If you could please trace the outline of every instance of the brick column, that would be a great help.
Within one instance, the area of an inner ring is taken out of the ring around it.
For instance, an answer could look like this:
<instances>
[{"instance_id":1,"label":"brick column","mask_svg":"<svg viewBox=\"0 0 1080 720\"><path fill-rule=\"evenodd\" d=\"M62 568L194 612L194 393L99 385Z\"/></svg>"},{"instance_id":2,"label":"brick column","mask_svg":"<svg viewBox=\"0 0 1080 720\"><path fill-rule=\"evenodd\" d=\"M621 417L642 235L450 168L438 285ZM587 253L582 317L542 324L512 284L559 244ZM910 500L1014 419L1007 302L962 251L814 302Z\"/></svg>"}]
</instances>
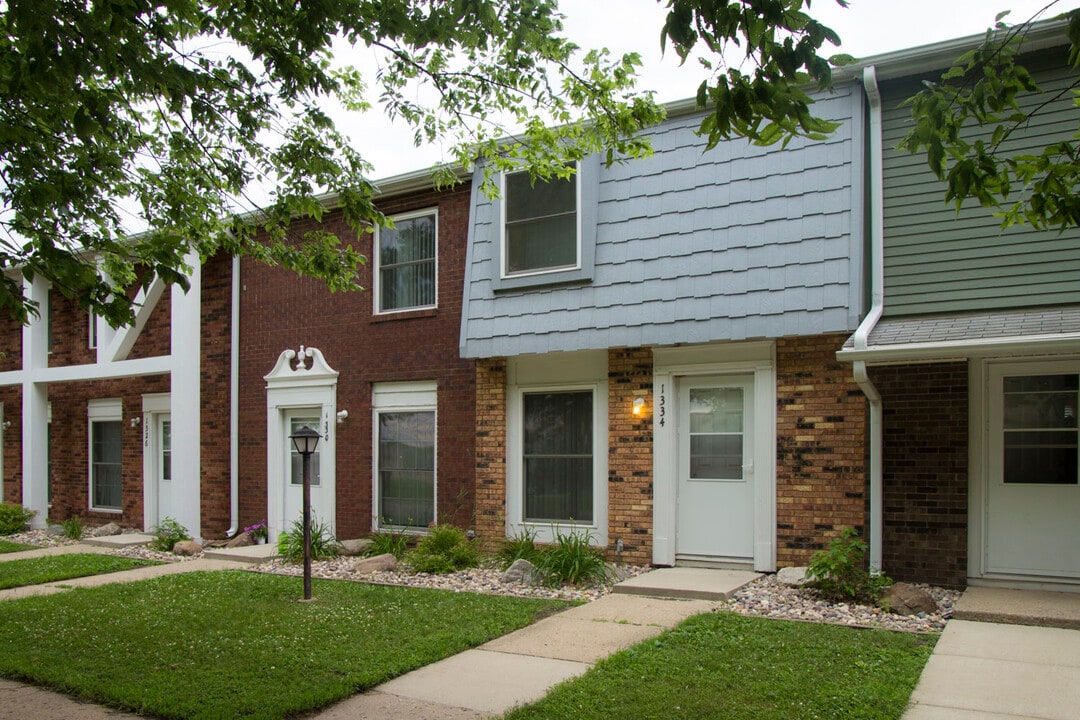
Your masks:
<instances>
[{"instance_id":1,"label":"brick column","mask_svg":"<svg viewBox=\"0 0 1080 720\"><path fill-rule=\"evenodd\" d=\"M608 358L609 370L608 412L609 434L608 479L608 558L636 564L649 564L652 560L653 492L653 434L652 411L653 368L652 351L648 348L610 349ZM645 412L639 417L632 415L632 403L638 396L645 400ZM621 556L616 556L617 542L620 538L624 544Z\"/></svg>"},{"instance_id":2,"label":"brick column","mask_svg":"<svg viewBox=\"0 0 1080 720\"><path fill-rule=\"evenodd\" d=\"M866 467L867 439L867 402L853 379L851 365L835 360L835 353L845 340L845 335L783 338L776 342L777 393L777 566L804 565L817 550L824 547L846 527L854 527L865 536L868 508Z\"/></svg>"},{"instance_id":3,"label":"brick column","mask_svg":"<svg viewBox=\"0 0 1080 720\"><path fill-rule=\"evenodd\" d=\"M487 542L505 537L506 500L506 358L480 359L476 365L476 445L475 454L476 510L475 527L479 536Z\"/></svg>"}]
</instances>

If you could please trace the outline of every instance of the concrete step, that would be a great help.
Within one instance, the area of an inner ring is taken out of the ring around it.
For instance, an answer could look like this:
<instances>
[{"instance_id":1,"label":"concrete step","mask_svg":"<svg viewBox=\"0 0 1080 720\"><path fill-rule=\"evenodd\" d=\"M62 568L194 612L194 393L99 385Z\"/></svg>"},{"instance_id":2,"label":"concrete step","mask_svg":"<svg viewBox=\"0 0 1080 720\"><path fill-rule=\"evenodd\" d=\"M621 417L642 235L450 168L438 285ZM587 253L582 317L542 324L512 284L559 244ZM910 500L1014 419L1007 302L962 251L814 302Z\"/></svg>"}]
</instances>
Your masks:
<instances>
[{"instance_id":1,"label":"concrete step","mask_svg":"<svg viewBox=\"0 0 1080 720\"><path fill-rule=\"evenodd\" d=\"M81 542L88 545L115 549L135 546L146 545L155 539L154 535L142 533L128 533L113 536L93 537L84 537Z\"/></svg>"},{"instance_id":2,"label":"concrete step","mask_svg":"<svg viewBox=\"0 0 1080 720\"><path fill-rule=\"evenodd\" d=\"M1060 592L1025 590L994 587L969 586L955 605L953 618L963 620L1060 628L1080 631L1080 592Z\"/></svg>"},{"instance_id":3,"label":"concrete step","mask_svg":"<svg viewBox=\"0 0 1080 720\"><path fill-rule=\"evenodd\" d=\"M264 544L260 545L253 545L234 548L205 548L202 554L204 558L227 560L255 564L266 562L277 557L277 546L272 544Z\"/></svg>"},{"instance_id":4,"label":"concrete step","mask_svg":"<svg viewBox=\"0 0 1080 720\"><path fill-rule=\"evenodd\" d=\"M613 589L614 593L673 599L694 599L719 601L728 599L734 592L760 577L759 573L745 570L710 569L686 567L674 567L672 568L660 568L616 584Z\"/></svg>"}]
</instances>

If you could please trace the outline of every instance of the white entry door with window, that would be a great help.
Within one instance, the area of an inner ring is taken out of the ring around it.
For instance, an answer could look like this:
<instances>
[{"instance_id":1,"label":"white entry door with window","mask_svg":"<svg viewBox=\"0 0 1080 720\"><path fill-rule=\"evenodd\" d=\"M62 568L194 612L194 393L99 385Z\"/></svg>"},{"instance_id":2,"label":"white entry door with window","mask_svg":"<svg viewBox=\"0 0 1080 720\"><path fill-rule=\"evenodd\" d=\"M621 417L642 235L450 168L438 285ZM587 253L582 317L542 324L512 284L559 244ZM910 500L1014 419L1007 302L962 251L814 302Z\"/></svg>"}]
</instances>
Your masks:
<instances>
[{"instance_id":1,"label":"white entry door with window","mask_svg":"<svg viewBox=\"0 0 1080 720\"><path fill-rule=\"evenodd\" d=\"M754 380L752 376L684 378L680 381L678 393L678 451L676 556L684 560L752 562L754 555L754 481L753 394Z\"/></svg>"},{"instance_id":2,"label":"white entry door with window","mask_svg":"<svg viewBox=\"0 0 1080 720\"><path fill-rule=\"evenodd\" d=\"M1080 411L1080 362L1047 362L991 366L988 376L989 402L986 491L985 570L992 574L1080 580L1080 471L1077 415Z\"/></svg>"},{"instance_id":3,"label":"white entry door with window","mask_svg":"<svg viewBox=\"0 0 1080 720\"><path fill-rule=\"evenodd\" d=\"M288 410L285 414L283 446L285 452L284 465L288 470L284 491L284 510L285 530L291 530L293 521L302 520L303 498L303 458L296 450L291 438L301 428L308 427L321 433L320 408ZM312 527L315 527L315 521L329 525L332 519L330 515L330 507L322 479L322 439L320 445L312 455L310 461L310 484L312 519Z\"/></svg>"}]
</instances>

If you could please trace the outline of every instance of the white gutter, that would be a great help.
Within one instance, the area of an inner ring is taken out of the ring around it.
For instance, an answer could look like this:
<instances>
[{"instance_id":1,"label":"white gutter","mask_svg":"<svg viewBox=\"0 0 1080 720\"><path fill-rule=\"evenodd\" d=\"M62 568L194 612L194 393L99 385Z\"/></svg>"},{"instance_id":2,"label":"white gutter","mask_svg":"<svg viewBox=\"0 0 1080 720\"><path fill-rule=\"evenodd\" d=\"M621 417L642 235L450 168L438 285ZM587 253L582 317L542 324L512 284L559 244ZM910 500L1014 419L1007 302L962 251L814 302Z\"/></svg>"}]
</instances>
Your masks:
<instances>
[{"instance_id":1,"label":"white gutter","mask_svg":"<svg viewBox=\"0 0 1080 720\"><path fill-rule=\"evenodd\" d=\"M231 329L230 348L230 520L231 524L226 533L226 537L233 537L239 531L239 475L238 462L239 440L238 435L239 421L238 417L239 401L239 354L240 332L240 258L233 255L232 263Z\"/></svg>"},{"instance_id":2,"label":"white gutter","mask_svg":"<svg viewBox=\"0 0 1080 720\"><path fill-rule=\"evenodd\" d=\"M884 283L883 240L884 230L883 207L883 144L881 98L877 85L875 67L870 66L863 69L863 83L869 102L869 150L870 212L871 308L854 335L855 350L862 351L867 349L869 335L882 317L884 305ZM853 363L854 379L870 402L869 492L870 496L869 548L871 569L880 570L882 565L883 483L883 417L881 397L868 375L865 361L858 360Z\"/></svg>"}]
</instances>

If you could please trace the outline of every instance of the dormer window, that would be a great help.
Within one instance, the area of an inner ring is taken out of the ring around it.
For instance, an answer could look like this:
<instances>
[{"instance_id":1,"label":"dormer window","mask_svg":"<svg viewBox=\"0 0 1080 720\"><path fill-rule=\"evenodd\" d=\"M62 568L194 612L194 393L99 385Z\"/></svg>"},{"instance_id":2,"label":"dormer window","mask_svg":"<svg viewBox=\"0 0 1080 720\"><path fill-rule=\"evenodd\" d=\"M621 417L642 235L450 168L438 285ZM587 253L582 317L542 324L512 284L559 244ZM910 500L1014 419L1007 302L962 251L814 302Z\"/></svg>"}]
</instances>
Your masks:
<instances>
[{"instance_id":1,"label":"dormer window","mask_svg":"<svg viewBox=\"0 0 1080 720\"><path fill-rule=\"evenodd\" d=\"M503 183L504 233L503 265L502 272L504 277L577 269L581 266L578 178L577 174L565 179L554 178L546 182L533 180L527 171L505 174Z\"/></svg>"}]
</instances>

